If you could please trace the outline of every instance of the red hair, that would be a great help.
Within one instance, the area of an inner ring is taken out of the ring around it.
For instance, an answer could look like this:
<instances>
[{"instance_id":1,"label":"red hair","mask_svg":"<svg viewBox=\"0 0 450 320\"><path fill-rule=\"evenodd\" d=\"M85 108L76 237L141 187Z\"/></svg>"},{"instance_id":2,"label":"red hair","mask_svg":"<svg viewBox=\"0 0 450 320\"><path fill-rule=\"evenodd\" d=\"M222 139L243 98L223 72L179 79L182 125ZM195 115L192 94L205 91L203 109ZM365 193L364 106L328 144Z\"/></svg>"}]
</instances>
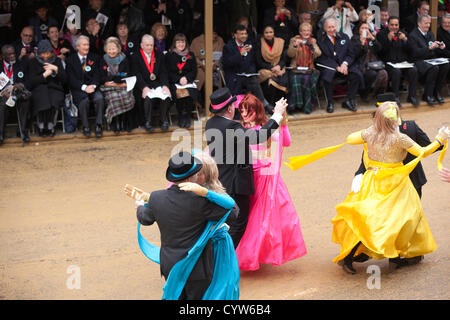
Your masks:
<instances>
[{"instance_id":1,"label":"red hair","mask_svg":"<svg viewBox=\"0 0 450 320\"><path fill-rule=\"evenodd\" d=\"M247 109L248 113L250 111L254 111L256 115L255 120L254 120L256 125L260 125L262 126L266 124L268 120L266 116L264 107L262 103L257 97L252 94L249 93L243 98L239 104L239 105L238 109L241 114L243 109ZM241 117L241 121L243 121L242 115Z\"/></svg>"}]
</instances>

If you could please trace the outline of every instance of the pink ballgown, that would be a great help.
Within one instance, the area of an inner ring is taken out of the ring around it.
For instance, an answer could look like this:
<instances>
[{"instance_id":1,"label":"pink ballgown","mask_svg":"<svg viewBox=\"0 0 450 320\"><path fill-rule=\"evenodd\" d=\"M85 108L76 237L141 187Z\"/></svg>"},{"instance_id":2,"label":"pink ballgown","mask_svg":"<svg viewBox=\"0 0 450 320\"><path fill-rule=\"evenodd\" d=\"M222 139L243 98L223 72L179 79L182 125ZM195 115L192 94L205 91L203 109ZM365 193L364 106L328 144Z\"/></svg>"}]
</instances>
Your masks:
<instances>
[{"instance_id":1,"label":"pink ballgown","mask_svg":"<svg viewBox=\"0 0 450 320\"><path fill-rule=\"evenodd\" d=\"M255 192L250 199L250 212L246 230L236 250L240 270L258 270L261 263L281 265L288 261L302 257L307 251L305 246L297 213L285 184L280 175L280 166L283 147L289 146L291 142L288 126L280 126L280 131L271 136L271 144L275 144L270 148L274 154L275 160L267 156L267 144L252 146ZM262 126L256 126L252 128L256 130Z\"/></svg>"}]
</instances>

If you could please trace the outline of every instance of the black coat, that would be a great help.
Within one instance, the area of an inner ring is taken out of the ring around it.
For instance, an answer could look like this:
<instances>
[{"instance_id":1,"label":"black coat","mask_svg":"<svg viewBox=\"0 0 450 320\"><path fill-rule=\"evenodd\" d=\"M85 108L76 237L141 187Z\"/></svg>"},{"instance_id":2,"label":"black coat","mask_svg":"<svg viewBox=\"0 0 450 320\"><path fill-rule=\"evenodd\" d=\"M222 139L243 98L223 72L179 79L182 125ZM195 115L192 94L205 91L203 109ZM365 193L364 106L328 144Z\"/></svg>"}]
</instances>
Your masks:
<instances>
[{"instance_id":1,"label":"black coat","mask_svg":"<svg viewBox=\"0 0 450 320\"><path fill-rule=\"evenodd\" d=\"M251 195L255 192L253 177L252 154L250 149L250 145L258 144L266 141L275 131L279 126L274 119L270 119L260 130L246 129L238 122L216 115L211 118L206 122L205 131L206 140L212 156L215 160L217 164L219 172L219 179L229 195ZM234 133L235 137L231 144L227 143L227 136ZM231 150L227 147L228 144L235 149Z\"/></svg>"},{"instance_id":2,"label":"black coat","mask_svg":"<svg viewBox=\"0 0 450 320\"><path fill-rule=\"evenodd\" d=\"M446 47L444 48L446 49L442 50L442 56L445 57L450 58L450 33L446 31L441 27L443 26L439 26L437 30L437 39L438 41L442 41L444 42Z\"/></svg>"},{"instance_id":3,"label":"black coat","mask_svg":"<svg viewBox=\"0 0 450 320\"><path fill-rule=\"evenodd\" d=\"M256 52L254 48L251 49L246 56L242 56L240 52L237 44L234 38L233 38L227 42L223 49L222 64L225 75L224 75L227 86L230 90L233 95L237 95L242 93L242 76L235 75L238 73L256 73L256 61L255 52ZM251 43L248 39L244 45Z\"/></svg>"},{"instance_id":4,"label":"black coat","mask_svg":"<svg viewBox=\"0 0 450 320\"><path fill-rule=\"evenodd\" d=\"M400 132L407 135L414 141L422 147L428 146L431 142L426 133L422 131L420 127L413 121L403 121L402 119L402 124L399 126ZM409 176L413 184L416 189L421 188L427 181L421 162L419 162ZM355 174L363 174L366 170L363 162L362 161L359 168ZM406 164L415 158L415 156L409 153L403 161L404 164ZM439 151L442 147L438 149Z\"/></svg>"},{"instance_id":5,"label":"black coat","mask_svg":"<svg viewBox=\"0 0 450 320\"><path fill-rule=\"evenodd\" d=\"M175 84L179 84L179 82L182 77L186 77L188 83L193 83L196 78L197 72L197 65L195 55L193 52L189 52L189 57L181 71L178 67L179 64L182 64L182 56L181 56L174 52L170 52L165 55L166 65L169 81L169 88L173 97L176 97L176 88ZM188 90L191 97L196 99L198 94L198 89L189 88Z\"/></svg>"},{"instance_id":6,"label":"black coat","mask_svg":"<svg viewBox=\"0 0 450 320\"><path fill-rule=\"evenodd\" d=\"M356 73L360 79L360 87L364 87L364 81L362 72L357 64L355 64L355 55L352 43L348 36L344 33L337 32L335 38L335 44L333 44L326 34L317 41L317 43L322 53L316 60L316 62L329 67L334 68L339 67L345 60L348 64L348 72ZM327 82L332 82L337 70L332 70L320 67L318 67L320 70L320 76Z\"/></svg>"},{"instance_id":7,"label":"black coat","mask_svg":"<svg viewBox=\"0 0 450 320\"><path fill-rule=\"evenodd\" d=\"M434 34L429 30L424 37L417 27L409 34L408 38L410 47L410 54L416 66L419 73L425 73L434 66L422 60L437 58L443 56L444 54L442 50L438 48L431 50L427 47L431 44L430 43L435 41Z\"/></svg>"},{"instance_id":8,"label":"black coat","mask_svg":"<svg viewBox=\"0 0 450 320\"><path fill-rule=\"evenodd\" d=\"M156 77L155 81L150 79L150 74L140 51L141 50L137 50L136 53L131 56L131 62L132 74L137 77L136 87L140 92L146 87L151 89L156 88L160 86L165 86L169 87L169 83L165 63L165 58L163 54L155 50L155 60L153 73L154 73Z\"/></svg>"},{"instance_id":9,"label":"black coat","mask_svg":"<svg viewBox=\"0 0 450 320\"><path fill-rule=\"evenodd\" d=\"M12 80L11 82L14 84L19 83L23 83L28 90L29 90L29 79L28 64L23 61L17 61L13 64L12 69L13 73ZM6 75L7 75L7 71L5 68L4 60L2 58L1 63L1 68L2 68L1 72L2 72Z\"/></svg>"},{"instance_id":10,"label":"black coat","mask_svg":"<svg viewBox=\"0 0 450 320\"><path fill-rule=\"evenodd\" d=\"M83 99L88 97L88 94L81 89L83 84L88 85L95 85L97 86L96 90L99 90L99 87L102 83L101 62L98 56L92 53L88 53L87 58L86 66L89 66L90 70L89 71L85 70L84 72L78 54L79 53L74 53L66 59L66 71L68 75L69 85L75 105L79 104Z\"/></svg>"},{"instance_id":11,"label":"black coat","mask_svg":"<svg viewBox=\"0 0 450 320\"><path fill-rule=\"evenodd\" d=\"M360 69L364 71L365 69L364 61L366 60L367 55L370 51L377 57L382 48L380 42L376 39L373 41L369 41L363 45L361 43L360 36L356 34L352 37L352 43L354 51L355 57L355 62L354 62Z\"/></svg>"},{"instance_id":12,"label":"black coat","mask_svg":"<svg viewBox=\"0 0 450 320\"><path fill-rule=\"evenodd\" d=\"M37 112L49 109L53 107L57 108L63 105L65 94L65 88L67 80L67 75L60 59L58 58L52 63L58 67L58 73L54 75L51 75L46 78L43 77L44 69L43 64L35 58L29 61L28 65L29 79L29 87L32 92L33 106L33 114L37 114Z\"/></svg>"},{"instance_id":13,"label":"black coat","mask_svg":"<svg viewBox=\"0 0 450 320\"><path fill-rule=\"evenodd\" d=\"M161 235L160 268L162 275L167 278L173 266L179 261L186 257L188 252L195 244L204 230L208 221L218 221L226 214L227 210L213 203L209 202L206 198L198 196L191 192L180 191L177 185L173 185L166 190L155 191L151 193L149 201L149 207L140 206L137 210L137 219L143 225L152 225L155 221L158 225ZM214 270L213 255L213 248L211 242L209 241L187 280L198 280L211 279ZM232 212L227 221L233 220Z\"/></svg>"},{"instance_id":14,"label":"black coat","mask_svg":"<svg viewBox=\"0 0 450 320\"><path fill-rule=\"evenodd\" d=\"M390 62L397 63L405 61L411 62L411 59L409 51L409 43L408 45L409 40L408 35L405 33L407 37L407 41L400 40L399 38L390 40L388 38L389 29L384 29L377 34L376 39L380 42L382 49L379 54L381 58L385 62Z\"/></svg>"},{"instance_id":15,"label":"black coat","mask_svg":"<svg viewBox=\"0 0 450 320\"><path fill-rule=\"evenodd\" d=\"M299 23L294 9L289 8L285 8L291 12L291 17L289 20L286 15L283 21L279 20L275 22L276 8L274 7L272 8L266 9L264 13L264 17L263 26L270 25L274 26L275 36L285 39L285 49L289 44L289 42L292 37L298 34Z\"/></svg>"},{"instance_id":16,"label":"black coat","mask_svg":"<svg viewBox=\"0 0 450 320\"><path fill-rule=\"evenodd\" d=\"M101 83L103 83L113 81L117 83L123 82L121 80L124 78L132 76L131 72L131 68L130 59L127 57L120 63L118 69L118 73L121 75L108 75L108 66L104 58L104 56L101 60L101 68L100 66L101 74Z\"/></svg>"}]
</instances>

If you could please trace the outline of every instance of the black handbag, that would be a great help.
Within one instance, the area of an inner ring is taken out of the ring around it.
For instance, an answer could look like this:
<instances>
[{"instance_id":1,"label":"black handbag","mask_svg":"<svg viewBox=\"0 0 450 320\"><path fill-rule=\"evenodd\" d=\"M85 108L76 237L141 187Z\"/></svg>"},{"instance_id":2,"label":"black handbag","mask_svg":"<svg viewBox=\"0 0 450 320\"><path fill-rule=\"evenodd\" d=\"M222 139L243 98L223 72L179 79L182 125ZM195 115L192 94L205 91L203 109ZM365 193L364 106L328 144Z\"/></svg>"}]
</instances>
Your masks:
<instances>
[{"instance_id":1,"label":"black handbag","mask_svg":"<svg viewBox=\"0 0 450 320\"><path fill-rule=\"evenodd\" d=\"M367 63L367 68L371 70L375 70L376 71L381 70L385 68L385 64L381 61L372 61Z\"/></svg>"}]
</instances>

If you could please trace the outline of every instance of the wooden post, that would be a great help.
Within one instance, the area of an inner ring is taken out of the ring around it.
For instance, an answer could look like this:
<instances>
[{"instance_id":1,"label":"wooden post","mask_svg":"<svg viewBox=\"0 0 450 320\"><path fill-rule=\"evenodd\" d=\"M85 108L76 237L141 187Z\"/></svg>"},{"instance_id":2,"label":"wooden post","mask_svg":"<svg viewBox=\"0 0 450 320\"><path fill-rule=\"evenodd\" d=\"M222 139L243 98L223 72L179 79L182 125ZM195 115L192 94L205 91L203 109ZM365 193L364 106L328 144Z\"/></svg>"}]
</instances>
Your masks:
<instances>
[{"instance_id":1,"label":"wooden post","mask_svg":"<svg viewBox=\"0 0 450 320\"><path fill-rule=\"evenodd\" d=\"M433 33L436 40L437 34L437 26L438 0L431 0L430 3L430 7L431 25L431 30Z\"/></svg>"},{"instance_id":2,"label":"wooden post","mask_svg":"<svg viewBox=\"0 0 450 320\"><path fill-rule=\"evenodd\" d=\"M213 62L212 58L213 50L213 1L209 0L204 0L205 16L205 65L205 81L204 85L205 91L204 103L207 119L210 114L209 110L210 100L209 98L212 92L213 88Z\"/></svg>"}]
</instances>

